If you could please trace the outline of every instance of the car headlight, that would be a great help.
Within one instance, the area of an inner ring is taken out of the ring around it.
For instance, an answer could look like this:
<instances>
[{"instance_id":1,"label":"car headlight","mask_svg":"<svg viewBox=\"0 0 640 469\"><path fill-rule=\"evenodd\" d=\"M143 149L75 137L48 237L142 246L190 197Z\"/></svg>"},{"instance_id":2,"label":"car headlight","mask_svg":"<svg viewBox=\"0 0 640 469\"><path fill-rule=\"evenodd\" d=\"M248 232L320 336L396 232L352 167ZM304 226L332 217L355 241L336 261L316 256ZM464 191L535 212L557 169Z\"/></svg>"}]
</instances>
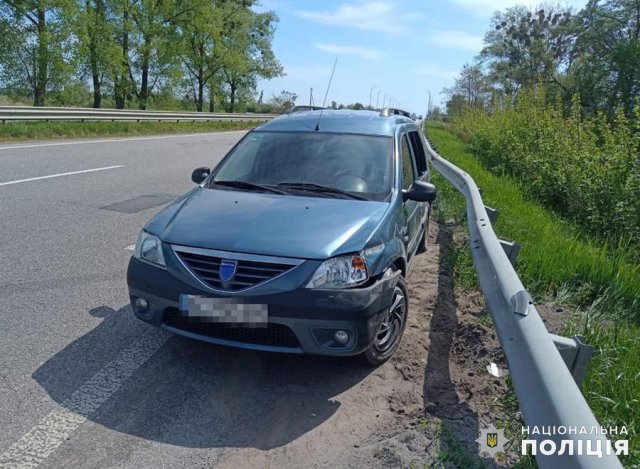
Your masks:
<instances>
[{"instance_id":1,"label":"car headlight","mask_svg":"<svg viewBox=\"0 0 640 469\"><path fill-rule=\"evenodd\" d=\"M162 249L162 244L159 238L144 231L141 231L136 244L134 252L134 257L164 267L166 266Z\"/></svg>"},{"instance_id":2,"label":"car headlight","mask_svg":"<svg viewBox=\"0 0 640 469\"><path fill-rule=\"evenodd\" d=\"M347 288L357 286L365 283L368 279L368 274L365 259L359 255L347 255L329 259L319 266L316 270L312 278L306 286L306 288L322 288L326 289L337 288Z\"/></svg>"}]
</instances>

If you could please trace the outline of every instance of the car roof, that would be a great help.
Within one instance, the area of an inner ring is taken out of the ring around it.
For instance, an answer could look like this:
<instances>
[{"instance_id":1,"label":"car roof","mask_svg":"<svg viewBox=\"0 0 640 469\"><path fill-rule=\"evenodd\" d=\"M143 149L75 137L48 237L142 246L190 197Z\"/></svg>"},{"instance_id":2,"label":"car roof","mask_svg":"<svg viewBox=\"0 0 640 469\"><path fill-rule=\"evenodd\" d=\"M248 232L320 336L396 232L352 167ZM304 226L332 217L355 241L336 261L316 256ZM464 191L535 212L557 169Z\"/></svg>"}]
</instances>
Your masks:
<instances>
[{"instance_id":1,"label":"car roof","mask_svg":"<svg viewBox=\"0 0 640 469\"><path fill-rule=\"evenodd\" d=\"M361 134L385 136L393 136L397 125L415 124L410 118L400 115L382 116L380 112L372 111L336 110L325 109L319 110L296 112L283 115L269 121L256 129L257 130L283 132L304 132L315 131L321 112L322 114L319 125L319 132Z\"/></svg>"}]
</instances>

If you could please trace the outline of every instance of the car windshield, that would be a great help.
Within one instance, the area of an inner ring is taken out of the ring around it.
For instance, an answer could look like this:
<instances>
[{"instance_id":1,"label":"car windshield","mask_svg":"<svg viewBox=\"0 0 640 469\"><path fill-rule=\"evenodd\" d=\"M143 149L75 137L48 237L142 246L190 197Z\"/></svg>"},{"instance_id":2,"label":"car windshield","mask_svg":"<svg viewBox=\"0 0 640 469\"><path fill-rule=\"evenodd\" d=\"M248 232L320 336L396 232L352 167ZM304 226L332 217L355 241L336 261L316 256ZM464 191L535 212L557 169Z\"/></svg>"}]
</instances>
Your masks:
<instances>
[{"instance_id":1,"label":"car windshield","mask_svg":"<svg viewBox=\"0 0 640 469\"><path fill-rule=\"evenodd\" d=\"M342 197L351 194L356 198L384 200L391 190L393 141L391 137L315 132L256 132L251 133L236 147L215 172L210 184L225 182L234 181L278 188L296 194ZM235 188L242 188L235 183Z\"/></svg>"}]
</instances>

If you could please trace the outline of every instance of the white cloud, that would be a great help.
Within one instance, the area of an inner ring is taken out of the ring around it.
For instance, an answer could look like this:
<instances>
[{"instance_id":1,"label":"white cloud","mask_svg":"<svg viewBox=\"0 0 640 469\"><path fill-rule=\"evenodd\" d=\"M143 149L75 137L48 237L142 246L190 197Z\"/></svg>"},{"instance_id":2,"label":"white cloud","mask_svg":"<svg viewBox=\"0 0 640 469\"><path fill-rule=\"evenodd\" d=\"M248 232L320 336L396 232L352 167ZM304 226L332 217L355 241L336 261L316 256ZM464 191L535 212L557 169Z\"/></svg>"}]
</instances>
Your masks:
<instances>
[{"instance_id":1,"label":"white cloud","mask_svg":"<svg viewBox=\"0 0 640 469\"><path fill-rule=\"evenodd\" d=\"M435 34L430 40L431 43L439 47L458 49L473 52L480 52L483 46L483 37L478 35L474 35L458 30L451 30L447 31L441 31Z\"/></svg>"},{"instance_id":2,"label":"white cloud","mask_svg":"<svg viewBox=\"0 0 640 469\"><path fill-rule=\"evenodd\" d=\"M543 3L543 0L457 0L450 0L451 2L471 11L478 16L489 17L496 11L502 11L510 7L517 5L523 5L530 8L534 8ZM558 2L553 2L553 4L559 3L563 7L572 7L576 9L580 9L586 5L587 0L562 0Z\"/></svg>"},{"instance_id":3,"label":"white cloud","mask_svg":"<svg viewBox=\"0 0 640 469\"><path fill-rule=\"evenodd\" d=\"M424 64L415 69L414 68L414 73L419 76L430 78L434 78L448 80L452 80L458 77L460 71L445 68L434 64Z\"/></svg>"},{"instance_id":4,"label":"white cloud","mask_svg":"<svg viewBox=\"0 0 640 469\"><path fill-rule=\"evenodd\" d=\"M333 44L317 43L313 46L320 50L331 54L355 56L368 60L374 60L380 58L382 54L377 50L356 46L352 46Z\"/></svg>"},{"instance_id":5,"label":"white cloud","mask_svg":"<svg viewBox=\"0 0 640 469\"><path fill-rule=\"evenodd\" d=\"M343 3L332 11L299 10L295 12L297 16L315 22L328 25L350 27L366 31L371 31L392 34L403 34L407 32L407 23L423 17L421 13L413 12L406 12L392 1L386 0L369 1L365 0L360 0L353 3ZM403 3L403 7L407 4Z\"/></svg>"}]
</instances>

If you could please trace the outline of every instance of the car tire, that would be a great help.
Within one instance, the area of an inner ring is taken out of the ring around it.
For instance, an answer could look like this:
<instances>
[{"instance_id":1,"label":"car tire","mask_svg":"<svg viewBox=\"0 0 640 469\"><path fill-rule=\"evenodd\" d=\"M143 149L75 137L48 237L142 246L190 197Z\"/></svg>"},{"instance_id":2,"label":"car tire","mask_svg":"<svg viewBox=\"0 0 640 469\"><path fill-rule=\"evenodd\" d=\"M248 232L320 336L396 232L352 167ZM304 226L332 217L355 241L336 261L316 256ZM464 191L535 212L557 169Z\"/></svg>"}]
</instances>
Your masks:
<instances>
[{"instance_id":1,"label":"car tire","mask_svg":"<svg viewBox=\"0 0 640 469\"><path fill-rule=\"evenodd\" d=\"M365 363L369 365L378 366L384 363L394 354L400 343L405 329L409 311L409 307L408 296L405 279L400 275L394 290L391 304L388 308L387 314L379 326L372 344L361 356Z\"/></svg>"}]
</instances>

